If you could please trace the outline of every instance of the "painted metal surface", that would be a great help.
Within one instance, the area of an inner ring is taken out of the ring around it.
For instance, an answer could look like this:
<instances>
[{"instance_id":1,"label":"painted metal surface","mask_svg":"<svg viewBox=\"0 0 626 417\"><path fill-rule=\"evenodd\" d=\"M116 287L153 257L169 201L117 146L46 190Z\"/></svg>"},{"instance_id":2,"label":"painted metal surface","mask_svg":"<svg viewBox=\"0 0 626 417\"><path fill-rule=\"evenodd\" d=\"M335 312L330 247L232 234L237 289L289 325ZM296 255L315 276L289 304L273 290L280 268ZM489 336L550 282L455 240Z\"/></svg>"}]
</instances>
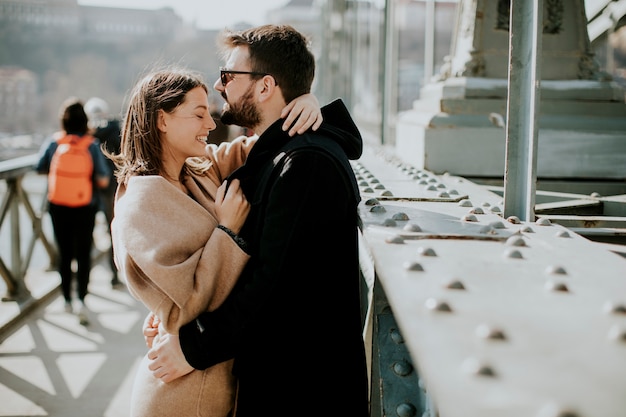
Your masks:
<instances>
[{"instance_id":1,"label":"painted metal surface","mask_svg":"<svg viewBox=\"0 0 626 417\"><path fill-rule=\"evenodd\" d=\"M353 167L360 183L363 200L359 209L364 223L364 238L373 259L377 278L382 285L411 357L440 415L447 417L519 417L577 416L612 417L624 415L626 398L626 259L545 218L532 223L502 217L500 197L462 178L435 175L406 165L380 151L369 149Z\"/></svg>"}]
</instances>

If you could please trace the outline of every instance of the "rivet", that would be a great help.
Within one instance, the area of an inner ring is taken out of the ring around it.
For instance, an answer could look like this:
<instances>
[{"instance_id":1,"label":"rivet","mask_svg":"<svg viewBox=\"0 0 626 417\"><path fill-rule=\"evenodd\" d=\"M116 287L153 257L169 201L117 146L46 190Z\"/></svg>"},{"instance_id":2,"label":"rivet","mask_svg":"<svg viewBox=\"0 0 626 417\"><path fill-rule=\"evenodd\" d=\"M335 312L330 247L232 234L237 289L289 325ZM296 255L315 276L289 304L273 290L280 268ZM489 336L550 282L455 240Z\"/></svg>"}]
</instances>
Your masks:
<instances>
[{"instance_id":1,"label":"rivet","mask_svg":"<svg viewBox=\"0 0 626 417\"><path fill-rule=\"evenodd\" d=\"M393 196L393 195L390 190L386 190L382 192L379 194L382 196Z\"/></svg>"},{"instance_id":2,"label":"rivet","mask_svg":"<svg viewBox=\"0 0 626 417\"><path fill-rule=\"evenodd\" d=\"M547 218L539 218L535 223L540 226L549 226L552 224L550 220Z\"/></svg>"},{"instance_id":3,"label":"rivet","mask_svg":"<svg viewBox=\"0 0 626 417\"><path fill-rule=\"evenodd\" d=\"M382 213L386 212L386 210L384 206L380 205L375 205L370 208L370 212L375 213Z\"/></svg>"},{"instance_id":4,"label":"rivet","mask_svg":"<svg viewBox=\"0 0 626 417\"><path fill-rule=\"evenodd\" d=\"M420 226L416 224L412 223L410 224L406 224L403 229L404 230L410 232L421 232L422 230Z\"/></svg>"},{"instance_id":5,"label":"rivet","mask_svg":"<svg viewBox=\"0 0 626 417\"><path fill-rule=\"evenodd\" d=\"M612 301L608 301L604 303L604 308L603 308L606 313L613 314L626 314L626 305L622 303L617 303Z\"/></svg>"},{"instance_id":6,"label":"rivet","mask_svg":"<svg viewBox=\"0 0 626 417\"><path fill-rule=\"evenodd\" d=\"M360 183L359 181L359 186L367 186L370 184L366 181L361 181Z\"/></svg>"},{"instance_id":7,"label":"rivet","mask_svg":"<svg viewBox=\"0 0 626 417\"><path fill-rule=\"evenodd\" d=\"M451 190L449 190L449 194L452 195L457 195L460 193L457 190L453 189Z\"/></svg>"},{"instance_id":8,"label":"rivet","mask_svg":"<svg viewBox=\"0 0 626 417\"><path fill-rule=\"evenodd\" d=\"M404 342L404 340L400 332L395 328L394 328L390 330L390 336L394 343L399 344L403 344Z\"/></svg>"},{"instance_id":9,"label":"rivet","mask_svg":"<svg viewBox=\"0 0 626 417\"><path fill-rule=\"evenodd\" d=\"M546 268L546 274L555 275L567 275L567 273L565 269L563 267L559 266L551 265Z\"/></svg>"},{"instance_id":10,"label":"rivet","mask_svg":"<svg viewBox=\"0 0 626 417\"><path fill-rule=\"evenodd\" d=\"M389 218L384 220L382 225L386 227L395 227L397 224L395 220Z\"/></svg>"},{"instance_id":11,"label":"rivet","mask_svg":"<svg viewBox=\"0 0 626 417\"><path fill-rule=\"evenodd\" d=\"M590 197L597 198L601 197L601 194L597 192L593 192L589 195L592 196Z\"/></svg>"},{"instance_id":12,"label":"rivet","mask_svg":"<svg viewBox=\"0 0 626 417\"><path fill-rule=\"evenodd\" d=\"M365 193L373 193L374 190L370 187L366 187L362 189L362 192Z\"/></svg>"},{"instance_id":13,"label":"rivet","mask_svg":"<svg viewBox=\"0 0 626 417\"><path fill-rule=\"evenodd\" d=\"M367 206L379 205L380 203L378 199L374 198L370 198L366 200L364 204Z\"/></svg>"},{"instance_id":14,"label":"rivet","mask_svg":"<svg viewBox=\"0 0 626 417\"><path fill-rule=\"evenodd\" d=\"M513 235L515 236L513 236L509 237L506 242L506 245L511 246L521 247L525 247L526 243L522 237Z\"/></svg>"},{"instance_id":15,"label":"rivet","mask_svg":"<svg viewBox=\"0 0 626 417\"><path fill-rule=\"evenodd\" d=\"M534 233L534 230L528 225L524 225L520 230L520 232L527 233Z\"/></svg>"},{"instance_id":16,"label":"rivet","mask_svg":"<svg viewBox=\"0 0 626 417\"><path fill-rule=\"evenodd\" d=\"M393 370L396 375L402 376L406 376L412 373L413 367L406 361L402 360L402 361L395 362L393 365Z\"/></svg>"},{"instance_id":17,"label":"rivet","mask_svg":"<svg viewBox=\"0 0 626 417\"><path fill-rule=\"evenodd\" d=\"M564 408L552 403L542 407L536 417L579 417L579 414L572 410Z\"/></svg>"},{"instance_id":18,"label":"rivet","mask_svg":"<svg viewBox=\"0 0 626 417\"><path fill-rule=\"evenodd\" d=\"M387 243L396 244L402 244L404 243L404 239L401 236L397 235L393 235L395 236L390 236L385 239L386 244Z\"/></svg>"},{"instance_id":19,"label":"rivet","mask_svg":"<svg viewBox=\"0 0 626 417\"><path fill-rule=\"evenodd\" d=\"M408 261L403 264L404 268L409 271L422 271L424 270L420 263L412 261Z\"/></svg>"},{"instance_id":20,"label":"rivet","mask_svg":"<svg viewBox=\"0 0 626 417\"><path fill-rule=\"evenodd\" d=\"M446 185L442 183L438 183L440 184L437 184L437 188L441 189L445 189L446 187Z\"/></svg>"},{"instance_id":21,"label":"rivet","mask_svg":"<svg viewBox=\"0 0 626 417\"><path fill-rule=\"evenodd\" d=\"M437 256L435 251L431 248L420 247L419 249L418 247L418 253L423 256L430 256L434 257Z\"/></svg>"},{"instance_id":22,"label":"rivet","mask_svg":"<svg viewBox=\"0 0 626 417\"><path fill-rule=\"evenodd\" d=\"M473 375L491 377L495 377L495 372L492 367L486 364L481 363L481 362L474 358L469 358L464 361L463 366L466 372Z\"/></svg>"},{"instance_id":23,"label":"rivet","mask_svg":"<svg viewBox=\"0 0 626 417\"><path fill-rule=\"evenodd\" d=\"M436 195L440 198L448 198L451 196L446 192L441 192Z\"/></svg>"},{"instance_id":24,"label":"rivet","mask_svg":"<svg viewBox=\"0 0 626 417\"><path fill-rule=\"evenodd\" d=\"M523 255L522 254L519 250L515 249L507 249L504 254L504 255L506 258L517 259L523 259Z\"/></svg>"},{"instance_id":25,"label":"rivet","mask_svg":"<svg viewBox=\"0 0 626 417\"><path fill-rule=\"evenodd\" d=\"M392 216L393 219L399 221L405 221L409 220L409 218L407 214L400 212L401 213L397 213Z\"/></svg>"},{"instance_id":26,"label":"rivet","mask_svg":"<svg viewBox=\"0 0 626 417\"><path fill-rule=\"evenodd\" d=\"M475 332L478 337L483 339L496 340L506 340L506 337L503 331L499 329L486 324L482 324L477 327Z\"/></svg>"},{"instance_id":27,"label":"rivet","mask_svg":"<svg viewBox=\"0 0 626 417\"><path fill-rule=\"evenodd\" d=\"M558 292L569 292L567 285L563 283L550 280L548 281L547 281L545 285L546 289L551 291Z\"/></svg>"},{"instance_id":28,"label":"rivet","mask_svg":"<svg viewBox=\"0 0 626 417\"><path fill-rule=\"evenodd\" d=\"M566 231L559 231L558 233L557 231L556 237L566 238L570 238L571 237L569 233Z\"/></svg>"},{"instance_id":29,"label":"rivet","mask_svg":"<svg viewBox=\"0 0 626 417\"><path fill-rule=\"evenodd\" d=\"M384 185L380 184L378 184L373 188L376 190L378 190L385 189Z\"/></svg>"},{"instance_id":30,"label":"rivet","mask_svg":"<svg viewBox=\"0 0 626 417\"><path fill-rule=\"evenodd\" d=\"M425 392L426 392L426 385L423 379L424 378L418 378L418 387Z\"/></svg>"},{"instance_id":31,"label":"rivet","mask_svg":"<svg viewBox=\"0 0 626 417\"><path fill-rule=\"evenodd\" d=\"M479 229L479 233L483 234L496 235L497 233L497 232L493 227L489 226L484 226Z\"/></svg>"},{"instance_id":32,"label":"rivet","mask_svg":"<svg viewBox=\"0 0 626 417\"><path fill-rule=\"evenodd\" d=\"M416 407L409 403L402 403L397 406L396 411L398 417L412 417L416 416L417 412Z\"/></svg>"},{"instance_id":33,"label":"rivet","mask_svg":"<svg viewBox=\"0 0 626 417\"><path fill-rule=\"evenodd\" d=\"M464 207L472 207L473 205L471 201L467 199L464 199L459 202L459 206Z\"/></svg>"},{"instance_id":34,"label":"rivet","mask_svg":"<svg viewBox=\"0 0 626 417\"><path fill-rule=\"evenodd\" d=\"M469 214L464 216L463 216L462 220L468 222L477 222L478 220L478 219L475 215L471 214Z\"/></svg>"},{"instance_id":35,"label":"rivet","mask_svg":"<svg viewBox=\"0 0 626 417\"><path fill-rule=\"evenodd\" d=\"M369 182L373 184L378 184L380 181L378 179L374 178Z\"/></svg>"},{"instance_id":36,"label":"rivet","mask_svg":"<svg viewBox=\"0 0 626 417\"><path fill-rule=\"evenodd\" d=\"M438 300L434 298L430 298L425 301L425 306L428 310L442 312L451 312L452 310L448 303Z\"/></svg>"},{"instance_id":37,"label":"rivet","mask_svg":"<svg viewBox=\"0 0 626 417\"><path fill-rule=\"evenodd\" d=\"M498 221L490 223L490 227L491 226L495 229L506 229L506 225L502 222L501 221Z\"/></svg>"},{"instance_id":38,"label":"rivet","mask_svg":"<svg viewBox=\"0 0 626 417\"><path fill-rule=\"evenodd\" d=\"M484 210L480 207L475 207L470 210L470 213L475 214L484 214Z\"/></svg>"},{"instance_id":39,"label":"rivet","mask_svg":"<svg viewBox=\"0 0 626 417\"><path fill-rule=\"evenodd\" d=\"M488 202L483 202L482 205L484 207L489 207L492 205Z\"/></svg>"},{"instance_id":40,"label":"rivet","mask_svg":"<svg viewBox=\"0 0 626 417\"><path fill-rule=\"evenodd\" d=\"M465 290L465 287L463 283L459 280L452 280L445 285L445 288L449 289L458 290Z\"/></svg>"},{"instance_id":41,"label":"rivet","mask_svg":"<svg viewBox=\"0 0 626 417\"><path fill-rule=\"evenodd\" d=\"M435 191L437 190L436 186L432 185L428 186L426 189L429 191Z\"/></svg>"},{"instance_id":42,"label":"rivet","mask_svg":"<svg viewBox=\"0 0 626 417\"><path fill-rule=\"evenodd\" d=\"M490 209L491 212L494 213L500 213L501 211L501 209L497 206L492 206Z\"/></svg>"},{"instance_id":43,"label":"rivet","mask_svg":"<svg viewBox=\"0 0 626 417\"><path fill-rule=\"evenodd\" d=\"M506 219L509 223L516 224L520 224L521 222L521 220L516 216L510 216Z\"/></svg>"},{"instance_id":44,"label":"rivet","mask_svg":"<svg viewBox=\"0 0 626 417\"><path fill-rule=\"evenodd\" d=\"M608 335L609 339L617 342L626 342L626 329L619 325L613 325L609 330L609 331Z\"/></svg>"}]
</instances>

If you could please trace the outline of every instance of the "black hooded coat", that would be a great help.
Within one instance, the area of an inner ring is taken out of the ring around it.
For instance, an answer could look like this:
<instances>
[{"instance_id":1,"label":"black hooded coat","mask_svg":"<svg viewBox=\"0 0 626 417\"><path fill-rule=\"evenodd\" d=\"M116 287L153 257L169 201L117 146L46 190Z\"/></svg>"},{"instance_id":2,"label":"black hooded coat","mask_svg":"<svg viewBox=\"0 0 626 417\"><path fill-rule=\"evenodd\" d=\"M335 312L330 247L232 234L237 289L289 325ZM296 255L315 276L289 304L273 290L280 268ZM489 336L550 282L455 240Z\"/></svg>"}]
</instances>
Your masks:
<instances>
[{"instance_id":1,"label":"black hooded coat","mask_svg":"<svg viewBox=\"0 0 626 417\"><path fill-rule=\"evenodd\" d=\"M360 158L363 145L361 135L341 100L337 100L321 109L325 120L320 128L292 138L281 129L282 120L276 122L261 135L244 165L232 174L230 178L238 178L252 209L239 235L246 241L251 258L231 294L217 311L204 314L180 329L180 342L187 361L198 370L234 357L234 373L238 379L237 417L260 416L339 416L368 417L368 384L360 305L360 282L357 229L360 223L358 213L359 191L349 160Z\"/></svg>"}]
</instances>

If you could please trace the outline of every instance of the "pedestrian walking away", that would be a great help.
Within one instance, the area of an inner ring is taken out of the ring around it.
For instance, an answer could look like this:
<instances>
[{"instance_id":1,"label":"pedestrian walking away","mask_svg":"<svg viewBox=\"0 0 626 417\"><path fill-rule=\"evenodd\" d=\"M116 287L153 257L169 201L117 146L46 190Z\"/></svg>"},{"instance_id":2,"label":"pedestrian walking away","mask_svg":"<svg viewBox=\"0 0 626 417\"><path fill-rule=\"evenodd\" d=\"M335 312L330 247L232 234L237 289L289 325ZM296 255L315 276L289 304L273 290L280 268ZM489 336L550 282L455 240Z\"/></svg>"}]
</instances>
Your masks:
<instances>
[{"instance_id":1,"label":"pedestrian walking away","mask_svg":"<svg viewBox=\"0 0 626 417\"><path fill-rule=\"evenodd\" d=\"M109 106L107 102L101 98L97 97L91 97L85 104L85 110L89 118L89 125L91 133L100 140L108 154L118 154L120 150L120 142L121 128L119 119L110 114ZM110 158L105 158L111 174L108 186L99 190L101 194L101 205L100 209L104 214L107 222L107 226L110 236L110 229L113 216L114 198L117 187L117 181L115 175L115 166L113 162ZM112 275L111 280L111 284L112 288L119 288L123 285L119 278L113 255L112 244L107 254L109 254L108 259Z\"/></svg>"},{"instance_id":2,"label":"pedestrian walking away","mask_svg":"<svg viewBox=\"0 0 626 417\"><path fill-rule=\"evenodd\" d=\"M86 300L91 270L91 253L93 245L93 233L95 225L95 217L100 205L100 194L98 190L107 187L109 183L110 171L107 165L98 140L88 133L88 119L81 100L71 96L62 104L60 120L62 129L47 139L42 146L36 169L38 173L48 175L48 211L52 220L53 232L59 253L58 270L61 277L61 286L65 303L65 311L72 314L76 308L81 325L89 324ZM76 298L73 295L74 273L76 277ZM72 269L72 261L76 261L76 271ZM77 306L72 303L75 299L79 302Z\"/></svg>"}]
</instances>

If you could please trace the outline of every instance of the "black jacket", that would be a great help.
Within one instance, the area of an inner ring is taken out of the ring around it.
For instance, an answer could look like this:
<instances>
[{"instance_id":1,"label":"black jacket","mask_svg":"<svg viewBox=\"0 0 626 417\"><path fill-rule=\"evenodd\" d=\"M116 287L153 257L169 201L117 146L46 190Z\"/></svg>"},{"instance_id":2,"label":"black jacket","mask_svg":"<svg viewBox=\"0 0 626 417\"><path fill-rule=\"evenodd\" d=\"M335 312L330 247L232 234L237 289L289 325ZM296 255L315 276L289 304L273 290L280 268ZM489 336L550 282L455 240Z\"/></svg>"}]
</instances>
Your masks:
<instances>
[{"instance_id":1,"label":"black jacket","mask_svg":"<svg viewBox=\"0 0 626 417\"><path fill-rule=\"evenodd\" d=\"M357 236L359 191L348 158L357 159L362 152L362 139L343 103L338 100L323 108L325 121L317 132L309 131L292 139L281 130L282 120L275 123L259 138L243 166L232 174L231 178L239 178L252 209L240 235L248 242L251 259L231 294L220 308L211 313L206 313L180 330L181 345L188 362L199 370L230 358L235 358L234 372L239 380L237 416L340 416L363 417L368 415L367 372L360 311L358 249Z\"/></svg>"}]
</instances>

